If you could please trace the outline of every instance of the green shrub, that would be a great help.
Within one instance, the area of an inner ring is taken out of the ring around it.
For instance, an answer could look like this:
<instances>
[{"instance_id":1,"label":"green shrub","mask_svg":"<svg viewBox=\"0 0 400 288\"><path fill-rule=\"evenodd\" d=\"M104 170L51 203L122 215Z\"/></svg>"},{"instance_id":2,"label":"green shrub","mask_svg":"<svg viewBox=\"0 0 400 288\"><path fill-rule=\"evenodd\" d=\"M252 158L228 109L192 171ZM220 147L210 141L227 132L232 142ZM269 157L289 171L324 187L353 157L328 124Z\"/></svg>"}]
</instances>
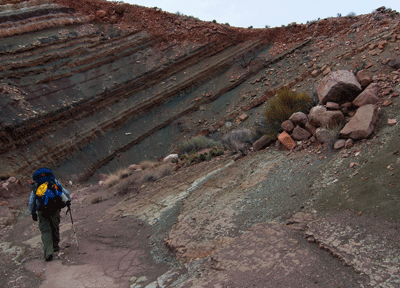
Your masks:
<instances>
[{"instance_id":1,"label":"green shrub","mask_svg":"<svg viewBox=\"0 0 400 288\"><path fill-rule=\"evenodd\" d=\"M277 93L277 94L266 102L266 108L264 112L264 120L265 126L263 133L268 136L272 139L276 139L277 133L281 130L281 126L282 122L288 120L291 115L296 112L303 112L307 113L310 108L310 104L312 100L312 97L305 93L299 93L291 91L287 88L281 88Z\"/></svg>"},{"instance_id":2,"label":"green shrub","mask_svg":"<svg viewBox=\"0 0 400 288\"><path fill-rule=\"evenodd\" d=\"M221 143L217 141L215 141L202 135L201 135L194 137L178 145L178 153L179 155L187 153L195 153L200 150L215 147L220 147Z\"/></svg>"},{"instance_id":3,"label":"green shrub","mask_svg":"<svg viewBox=\"0 0 400 288\"><path fill-rule=\"evenodd\" d=\"M214 147L209 153L210 157L217 157L221 155L224 155L224 150L216 147Z\"/></svg>"}]
</instances>

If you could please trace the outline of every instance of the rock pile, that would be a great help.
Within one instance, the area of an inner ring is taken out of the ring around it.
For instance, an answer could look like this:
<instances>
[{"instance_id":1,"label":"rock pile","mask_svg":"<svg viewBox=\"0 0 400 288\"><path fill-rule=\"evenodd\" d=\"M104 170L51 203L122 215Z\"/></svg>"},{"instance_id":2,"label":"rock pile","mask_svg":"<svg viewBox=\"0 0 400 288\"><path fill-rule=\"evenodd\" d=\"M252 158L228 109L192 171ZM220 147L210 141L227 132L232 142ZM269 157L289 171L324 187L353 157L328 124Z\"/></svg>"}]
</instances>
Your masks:
<instances>
[{"instance_id":1,"label":"rock pile","mask_svg":"<svg viewBox=\"0 0 400 288\"><path fill-rule=\"evenodd\" d=\"M376 105L380 99L378 94L382 88L376 79L369 70L362 70L357 73L357 76L350 72L345 70L330 72L320 83L317 90L319 100L319 104L311 109L308 115L301 112L294 113L290 118L282 123L283 132L278 137L279 142L283 144L288 150L306 148L314 142L334 144L335 149L352 146L354 141L369 138L373 132L375 123L378 117L378 106Z\"/></svg>"}]
</instances>

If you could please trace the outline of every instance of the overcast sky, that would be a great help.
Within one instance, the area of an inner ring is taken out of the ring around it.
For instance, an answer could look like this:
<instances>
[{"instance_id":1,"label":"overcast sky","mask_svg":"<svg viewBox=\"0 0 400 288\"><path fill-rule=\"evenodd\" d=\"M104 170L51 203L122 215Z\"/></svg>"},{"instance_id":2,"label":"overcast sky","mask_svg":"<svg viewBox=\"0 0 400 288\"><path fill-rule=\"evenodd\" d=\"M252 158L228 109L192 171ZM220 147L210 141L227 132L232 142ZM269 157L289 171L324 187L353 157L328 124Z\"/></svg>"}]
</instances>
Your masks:
<instances>
[{"instance_id":1,"label":"overcast sky","mask_svg":"<svg viewBox=\"0 0 400 288\"><path fill-rule=\"evenodd\" d=\"M271 27L275 27L288 24L294 22L306 24L309 21L331 17L336 17L339 12L343 17L354 11L355 15L368 14L377 8L383 6L400 12L400 0L383 0L379 1L373 0L335 0L331 1L309 0L210 0L199 0L195 1L189 0L124 0L125 3L134 4L151 8L158 7L165 11L173 13L179 12L189 16L193 16L205 21L210 21L215 20L219 23L228 23L232 26L241 27L245 27L264 28L267 24Z\"/></svg>"}]
</instances>

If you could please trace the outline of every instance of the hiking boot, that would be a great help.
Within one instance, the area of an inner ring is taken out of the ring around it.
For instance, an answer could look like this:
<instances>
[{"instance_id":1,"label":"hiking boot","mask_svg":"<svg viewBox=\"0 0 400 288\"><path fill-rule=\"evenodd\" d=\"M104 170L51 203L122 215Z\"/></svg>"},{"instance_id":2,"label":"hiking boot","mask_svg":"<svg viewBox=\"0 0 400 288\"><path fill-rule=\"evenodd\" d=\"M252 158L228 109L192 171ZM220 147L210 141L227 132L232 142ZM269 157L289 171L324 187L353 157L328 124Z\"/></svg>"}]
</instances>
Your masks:
<instances>
[{"instance_id":1,"label":"hiking boot","mask_svg":"<svg viewBox=\"0 0 400 288\"><path fill-rule=\"evenodd\" d=\"M51 254L45 257L45 261L51 261L53 259L53 255Z\"/></svg>"}]
</instances>

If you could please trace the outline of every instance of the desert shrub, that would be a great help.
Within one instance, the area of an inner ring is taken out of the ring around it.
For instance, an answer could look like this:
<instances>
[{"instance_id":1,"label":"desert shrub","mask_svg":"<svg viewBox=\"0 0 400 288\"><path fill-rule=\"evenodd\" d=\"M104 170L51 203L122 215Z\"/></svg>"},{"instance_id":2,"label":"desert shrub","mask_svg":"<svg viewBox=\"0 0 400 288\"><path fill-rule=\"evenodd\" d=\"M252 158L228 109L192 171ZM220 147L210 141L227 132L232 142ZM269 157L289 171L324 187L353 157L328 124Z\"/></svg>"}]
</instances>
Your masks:
<instances>
[{"instance_id":1,"label":"desert shrub","mask_svg":"<svg viewBox=\"0 0 400 288\"><path fill-rule=\"evenodd\" d=\"M119 183L115 186L115 190L118 195L124 195L135 190L137 190L137 186L138 186L142 185L143 181L143 172L141 171L133 171L131 175L129 177L122 180L118 182Z\"/></svg>"},{"instance_id":2,"label":"desert shrub","mask_svg":"<svg viewBox=\"0 0 400 288\"><path fill-rule=\"evenodd\" d=\"M212 139L206 137L202 135L201 135L194 137L178 145L178 153L179 155L187 153L191 153L194 149L194 151L198 151L204 149L215 147L220 147L221 143Z\"/></svg>"},{"instance_id":3,"label":"desert shrub","mask_svg":"<svg viewBox=\"0 0 400 288\"><path fill-rule=\"evenodd\" d=\"M311 108L309 103L312 103L313 98L304 92L302 93L293 92L287 88L283 88L278 91L277 94L266 102L266 108L264 112L264 119L263 124L265 125L264 129L263 134L275 139L278 133L281 129L281 125L284 121L288 120L291 115L296 112L303 112L307 113L307 110Z\"/></svg>"},{"instance_id":4,"label":"desert shrub","mask_svg":"<svg viewBox=\"0 0 400 288\"><path fill-rule=\"evenodd\" d=\"M224 150L220 148L214 147L214 148L210 150L209 155L211 157L217 157L223 155L224 155Z\"/></svg>"},{"instance_id":5,"label":"desert shrub","mask_svg":"<svg viewBox=\"0 0 400 288\"><path fill-rule=\"evenodd\" d=\"M337 125L335 126L326 128L330 137L329 136L329 141L327 142L330 148L332 148L337 140L338 140L340 135L340 131L342 130L344 125Z\"/></svg>"},{"instance_id":6,"label":"desert shrub","mask_svg":"<svg viewBox=\"0 0 400 288\"><path fill-rule=\"evenodd\" d=\"M110 175L104 182L104 183L107 187L111 187L113 186L123 179L128 177L133 172L127 168L119 170L118 171Z\"/></svg>"},{"instance_id":7,"label":"desert shrub","mask_svg":"<svg viewBox=\"0 0 400 288\"><path fill-rule=\"evenodd\" d=\"M144 170L150 169L158 165L158 163L156 162L151 161L147 160L143 161L139 164L139 165L143 171Z\"/></svg>"},{"instance_id":8,"label":"desert shrub","mask_svg":"<svg viewBox=\"0 0 400 288\"><path fill-rule=\"evenodd\" d=\"M100 196L96 197L94 197L91 201L92 204L96 204L102 202L103 200L104 199Z\"/></svg>"},{"instance_id":9,"label":"desert shrub","mask_svg":"<svg viewBox=\"0 0 400 288\"><path fill-rule=\"evenodd\" d=\"M188 164L191 164L200 162L199 159L198 155L194 153L193 153L189 155L185 158L185 159Z\"/></svg>"},{"instance_id":10,"label":"desert shrub","mask_svg":"<svg viewBox=\"0 0 400 288\"><path fill-rule=\"evenodd\" d=\"M104 183L107 187L111 187L118 183L120 179L120 177L118 175L114 174L110 175L104 182Z\"/></svg>"},{"instance_id":11,"label":"desert shrub","mask_svg":"<svg viewBox=\"0 0 400 288\"><path fill-rule=\"evenodd\" d=\"M158 166L148 170L144 172L143 177L143 181L146 182L153 182L158 180L162 178L171 174L174 170L172 165L168 164L162 164Z\"/></svg>"},{"instance_id":12,"label":"desert shrub","mask_svg":"<svg viewBox=\"0 0 400 288\"><path fill-rule=\"evenodd\" d=\"M352 18L356 16L356 13L352 11L352 12L349 13L345 16Z\"/></svg>"},{"instance_id":13,"label":"desert shrub","mask_svg":"<svg viewBox=\"0 0 400 288\"><path fill-rule=\"evenodd\" d=\"M224 146L225 147L229 150L235 152L243 152L248 149L253 141L253 135L249 129L240 129L236 130L233 130L228 133L222 138L222 142Z\"/></svg>"}]
</instances>

